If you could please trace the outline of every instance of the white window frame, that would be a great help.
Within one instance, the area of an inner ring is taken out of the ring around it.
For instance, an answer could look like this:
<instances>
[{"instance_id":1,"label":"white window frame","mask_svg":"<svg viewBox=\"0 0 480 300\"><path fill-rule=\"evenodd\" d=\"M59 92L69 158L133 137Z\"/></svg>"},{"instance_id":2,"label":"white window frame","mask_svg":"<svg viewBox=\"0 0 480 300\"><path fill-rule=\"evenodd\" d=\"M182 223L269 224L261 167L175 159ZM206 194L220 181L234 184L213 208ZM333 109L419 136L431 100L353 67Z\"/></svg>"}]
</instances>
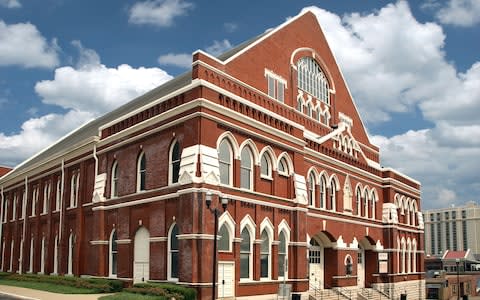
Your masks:
<instances>
[{"instance_id":1,"label":"white window frame","mask_svg":"<svg viewBox=\"0 0 480 300\"><path fill-rule=\"evenodd\" d=\"M284 177L288 177L290 172L288 163L286 158L285 157L281 157L279 160L278 166L280 166L276 169L278 170L278 174L284 176ZM283 171L281 170L280 165L284 166L283 167Z\"/></svg>"},{"instance_id":2,"label":"white window frame","mask_svg":"<svg viewBox=\"0 0 480 300\"><path fill-rule=\"evenodd\" d=\"M221 184L225 184L230 186L233 185L233 160L234 162L233 153L233 147L231 144L230 140L227 138L223 138L218 145L218 149L217 151L218 153L219 165L224 164L224 165L228 165L228 183L222 183L221 180L221 173L220 176L220 180ZM220 150L224 142L228 151L229 161L228 163L220 160Z\"/></svg>"},{"instance_id":3,"label":"white window frame","mask_svg":"<svg viewBox=\"0 0 480 300\"><path fill-rule=\"evenodd\" d=\"M62 186L61 188L62 183L60 179L57 180L56 189L55 207L55 212L58 212L60 210L61 198L62 190Z\"/></svg>"},{"instance_id":4,"label":"white window frame","mask_svg":"<svg viewBox=\"0 0 480 300\"><path fill-rule=\"evenodd\" d=\"M288 279L288 274L289 270L288 266L289 262L289 248L290 240L291 230L286 220L282 220L278 226L278 230L279 242L280 240L280 233L283 233L285 237L285 247L286 245L285 261L286 265L284 266L286 267L285 272L285 276L280 276L279 274L278 278L279 280Z\"/></svg>"},{"instance_id":5,"label":"white window frame","mask_svg":"<svg viewBox=\"0 0 480 300\"><path fill-rule=\"evenodd\" d=\"M250 242L249 263L249 277L247 278L240 278L240 282L248 282L253 280L253 249L254 251L253 246L255 239L255 231L256 226L252 218L248 215L246 215L242 220L240 224L240 234L242 233L245 228L248 232L250 237ZM240 267L241 269L241 264ZM240 273L241 275L241 270Z\"/></svg>"},{"instance_id":6,"label":"white window frame","mask_svg":"<svg viewBox=\"0 0 480 300\"><path fill-rule=\"evenodd\" d=\"M38 184L37 186L34 186L32 194L32 201L31 212L30 216L36 216L36 210L38 202L39 190Z\"/></svg>"},{"instance_id":7,"label":"white window frame","mask_svg":"<svg viewBox=\"0 0 480 300\"><path fill-rule=\"evenodd\" d=\"M272 71L267 69L265 69L264 75L267 79L267 92L268 96L269 96L280 102L284 103L285 90L287 87L287 81L283 78ZM272 89L273 86L273 91Z\"/></svg>"},{"instance_id":8,"label":"white window frame","mask_svg":"<svg viewBox=\"0 0 480 300\"><path fill-rule=\"evenodd\" d=\"M48 213L48 207L50 203L51 185L50 181L49 183L45 183L44 190L44 195L43 199L42 212L41 214L43 215Z\"/></svg>"},{"instance_id":9,"label":"white window frame","mask_svg":"<svg viewBox=\"0 0 480 300\"><path fill-rule=\"evenodd\" d=\"M272 277L272 246L274 238L273 230L273 226L269 219L265 218L262 222L260 226L260 240L264 231L265 231L268 237L268 259L267 266L268 264L267 274L268 272L267 277L262 277L261 270L261 257L262 253L261 248L262 243L260 243L260 280L270 280Z\"/></svg>"},{"instance_id":10,"label":"white window frame","mask_svg":"<svg viewBox=\"0 0 480 300\"><path fill-rule=\"evenodd\" d=\"M175 140L171 143L169 151L169 166L168 179L169 185L177 184L179 183L180 175L180 166L181 162L182 150L178 141L179 140ZM178 162L179 166L179 173L177 179L177 181L173 182L173 164ZM173 151L176 145L178 145L179 156L178 160L173 161Z\"/></svg>"},{"instance_id":11,"label":"white window frame","mask_svg":"<svg viewBox=\"0 0 480 300\"><path fill-rule=\"evenodd\" d=\"M219 252L232 252L233 250L233 241L235 233L235 223L228 211L226 211L219 217L218 222L219 227L218 225L219 230L224 224L226 227L229 235L229 239L228 244L229 245L228 250L220 250L219 248Z\"/></svg>"},{"instance_id":12,"label":"white window frame","mask_svg":"<svg viewBox=\"0 0 480 300\"><path fill-rule=\"evenodd\" d=\"M68 241L68 247L67 266L67 275L73 275L73 264L74 246L74 242L75 237L73 233L70 233Z\"/></svg>"},{"instance_id":13,"label":"white window frame","mask_svg":"<svg viewBox=\"0 0 480 300\"><path fill-rule=\"evenodd\" d=\"M42 236L41 247L41 255L40 270L40 274L44 274L45 272L45 242L45 238L46 237Z\"/></svg>"},{"instance_id":14,"label":"white window frame","mask_svg":"<svg viewBox=\"0 0 480 300\"><path fill-rule=\"evenodd\" d=\"M260 177L264 179L271 180L272 180L272 175L273 165L271 155L267 152L269 151L265 151L261 156L260 161ZM266 169L267 167L267 174L263 173L263 168L262 163L263 165L264 157L267 164Z\"/></svg>"},{"instance_id":15,"label":"white window frame","mask_svg":"<svg viewBox=\"0 0 480 300\"><path fill-rule=\"evenodd\" d=\"M111 189L110 198L117 198L118 196L118 174L116 174L118 171L118 162L119 161L115 160L112 166L111 171Z\"/></svg>"},{"instance_id":16,"label":"white window frame","mask_svg":"<svg viewBox=\"0 0 480 300\"><path fill-rule=\"evenodd\" d=\"M146 191L146 184L147 178L146 174L147 168L147 162L145 154L145 152L141 152L137 159L137 174L136 191L138 192L142 192ZM145 178L144 186L143 190L141 187L141 183L142 173L145 173L144 180ZM139 169L141 168L141 163L142 159L145 159L145 169L143 170Z\"/></svg>"},{"instance_id":17,"label":"white window frame","mask_svg":"<svg viewBox=\"0 0 480 300\"><path fill-rule=\"evenodd\" d=\"M249 190L253 190L254 180L253 181L254 175L254 165L255 165L254 161L254 157L252 149L248 146L244 146L240 152L240 188ZM243 186L242 175L242 170L246 170L247 168L249 171L249 184L248 188ZM248 154L250 158L250 166L243 166L243 161L242 157L243 151L247 151Z\"/></svg>"},{"instance_id":18,"label":"white window frame","mask_svg":"<svg viewBox=\"0 0 480 300\"><path fill-rule=\"evenodd\" d=\"M178 225L175 221L170 227L168 232L167 241L168 252L167 263L167 280L169 281L176 282L180 281L178 277L172 277L172 254L173 252L180 253L179 249L177 250L172 250L171 247L171 238L172 232L175 226L179 226ZM178 235L177 238L177 242L179 245L178 240Z\"/></svg>"},{"instance_id":19,"label":"white window frame","mask_svg":"<svg viewBox=\"0 0 480 300\"><path fill-rule=\"evenodd\" d=\"M80 181L79 180L80 175L78 171L74 171L71 178L70 193L70 199L69 208L76 208L78 205L79 184Z\"/></svg>"},{"instance_id":20,"label":"white window frame","mask_svg":"<svg viewBox=\"0 0 480 300\"><path fill-rule=\"evenodd\" d=\"M115 254L117 255L116 264L117 262L117 273L114 274L113 271L113 254L114 256L113 249L113 241L114 241L113 237L115 236L116 230L117 229L113 229L111 232L109 240L109 277L112 278L117 278L118 268L118 248ZM117 242L117 248L118 246L118 244Z\"/></svg>"},{"instance_id":21,"label":"white window frame","mask_svg":"<svg viewBox=\"0 0 480 300\"><path fill-rule=\"evenodd\" d=\"M29 262L29 268L28 273L33 273L34 257L34 240L32 236L30 244Z\"/></svg>"},{"instance_id":22,"label":"white window frame","mask_svg":"<svg viewBox=\"0 0 480 300\"><path fill-rule=\"evenodd\" d=\"M308 202L309 206L313 207L317 206L315 205L316 199L316 188L317 180L315 172L312 169L308 174L307 179L308 177L308 187L307 185L308 191Z\"/></svg>"}]
</instances>

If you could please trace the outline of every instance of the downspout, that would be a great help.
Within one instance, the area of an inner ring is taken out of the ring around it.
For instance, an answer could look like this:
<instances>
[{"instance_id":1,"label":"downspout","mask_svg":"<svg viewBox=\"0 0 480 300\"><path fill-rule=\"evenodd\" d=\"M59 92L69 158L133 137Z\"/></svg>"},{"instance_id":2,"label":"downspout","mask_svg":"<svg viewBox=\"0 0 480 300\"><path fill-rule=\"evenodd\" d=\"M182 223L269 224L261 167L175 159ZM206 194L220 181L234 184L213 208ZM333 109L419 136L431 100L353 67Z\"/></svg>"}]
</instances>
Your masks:
<instances>
[{"instance_id":1,"label":"downspout","mask_svg":"<svg viewBox=\"0 0 480 300\"><path fill-rule=\"evenodd\" d=\"M58 239L58 243L60 243L62 237L63 219L63 210L64 186L65 173L64 168L64 159L62 159L61 166L61 185L60 204L60 215L59 226ZM57 258L59 259L59 255Z\"/></svg>"},{"instance_id":2,"label":"downspout","mask_svg":"<svg viewBox=\"0 0 480 300\"><path fill-rule=\"evenodd\" d=\"M4 200L5 202L4 195L4 190L3 186L4 185L0 186L0 199L1 197L0 204L0 245L3 245L2 249L3 249L2 253L1 254L1 258L5 257L4 256L4 252L5 246L3 240L3 231L4 205ZM2 268L4 267L2 263Z\"/></svg>"},{"instance_id":3,"label":"downspout","mask_svg":"<svg viewBox=\"0 0 480 300\"><path fill-rule=\"evenodd\" d=\"M26 213L27 204L28 200L28 178L26 175L25 180L25 186L24 195L22 195L22 206L23 226L23 232L21 241L20 254L20 262L19 273L22 274L23 264L24 249L25 245L26 233L26 225L28 217Z\"/></svg>"}]
</instances>

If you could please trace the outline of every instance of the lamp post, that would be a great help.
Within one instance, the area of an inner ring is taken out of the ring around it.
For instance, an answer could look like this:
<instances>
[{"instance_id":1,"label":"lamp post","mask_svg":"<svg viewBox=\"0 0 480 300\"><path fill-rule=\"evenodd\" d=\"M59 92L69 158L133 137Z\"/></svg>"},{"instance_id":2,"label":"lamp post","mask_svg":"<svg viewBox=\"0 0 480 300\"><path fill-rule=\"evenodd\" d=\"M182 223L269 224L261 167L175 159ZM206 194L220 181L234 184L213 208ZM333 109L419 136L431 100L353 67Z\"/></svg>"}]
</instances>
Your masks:
<instances>
[{"instance_id":1,"label":"lamp post","mask_svg":"<svg viewBox=\"0 0 480 300\"><path fill-rule=\"evenodd\" d=\"M212 194L209 190L206 195L206 205L209 211L214 214L214 229L213 252L213 259L212 282L212 300L215 300L216 292L216 288L215 290L216 285L217 267L217 247L218 225L218 218L221 212L218 208L211 208L212 198ZM228 198L224 197L220 197L221 204L224 212L226 210L228 202Z\"/></svg>"},{"instance_id":2,"label":"lamp post","mask_svg":"<svg viewBox=\"0 0 480 300\"><path fill-rule=\"evenodd\" d=\"M455 261L456 263L457 279L457 300L460 300L460 288L459 273L459 269L460 259L457 258Z\"/></svg>"}]
</instances>

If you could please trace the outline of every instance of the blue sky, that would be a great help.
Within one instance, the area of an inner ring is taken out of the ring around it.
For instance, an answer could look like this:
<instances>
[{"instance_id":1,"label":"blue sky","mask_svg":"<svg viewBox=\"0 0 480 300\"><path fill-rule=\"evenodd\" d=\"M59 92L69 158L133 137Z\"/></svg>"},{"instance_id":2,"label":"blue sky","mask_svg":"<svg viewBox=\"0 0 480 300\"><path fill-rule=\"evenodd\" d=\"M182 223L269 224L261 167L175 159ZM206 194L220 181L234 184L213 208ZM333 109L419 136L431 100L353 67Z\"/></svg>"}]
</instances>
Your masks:
<instances>
[{"instance_id":1,"label":"blue sky","mask_svg":"<svg viewBox=\"0 0 480 300\"><path fill-rule=\"evenodd\" d=\"M259 1L247 5L242 1L149 0L145 1L0 0L0 126L0 165L14 166L85 122L104 113L185 71L191 60L191 53L199 48L216 55L279 24L308 7L316 14L347 81L373 142L381 147L382 166L391 166L422 182L423 206L427 208L477 201L480 190L480 117L480 0L410 1Z\"/></svg>"}]
</instances>

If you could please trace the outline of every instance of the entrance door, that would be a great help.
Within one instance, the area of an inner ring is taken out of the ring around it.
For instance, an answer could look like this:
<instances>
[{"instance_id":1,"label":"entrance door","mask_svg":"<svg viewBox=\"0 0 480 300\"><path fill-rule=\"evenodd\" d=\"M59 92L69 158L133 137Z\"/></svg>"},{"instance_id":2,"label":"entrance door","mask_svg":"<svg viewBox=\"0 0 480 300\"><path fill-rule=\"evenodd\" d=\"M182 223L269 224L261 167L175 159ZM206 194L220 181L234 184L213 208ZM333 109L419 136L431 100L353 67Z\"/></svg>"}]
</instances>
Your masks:
<instances>
[{"instance_id":1,"label":"entrance door","mask_svg":"<svg viewBox=\"0 0 480 300\"><path fill-rule=\"evenodd\" d=\"M358 253L357 268L357 285L362 288L365 287L365 253L364 249L360 248Z\"/></svg>"},{"instance_id":2,"label":"entrance door","mask_svg":"<svg viewBox=\"0 0 480 300\"><path fill-rule=\"evenodd\" d=\"M134 283L143 282L149 280L149 268L150 248L149 239L150 237L149 232L146 228L142 227L137 230L135 237L134 244L134 256L133 277Z\"/></svg>"},{"instance_id":3,"label":"entrance door","mask_svg":"<svg viewBox=\"0 0 480 300\"><path fill-rule=\"evenodd\" d=\"M311 239L310 243L309 254L309 283L310 289L324 289L324 252L323 248L315 239Z\"/></svg>"},{"instance_id":4,"label":"entrance door","mask_svg":"<svg viewBox=\"0 0 480 300\"><path fill-rule=\"evenodd\" d=\"M234 290L234 281L235 277L234 273L235 267L234 262L218 262L218 293L217 298L227 298L231 297L232 299L235 295Z\"/></svg>"}]
</instances>

